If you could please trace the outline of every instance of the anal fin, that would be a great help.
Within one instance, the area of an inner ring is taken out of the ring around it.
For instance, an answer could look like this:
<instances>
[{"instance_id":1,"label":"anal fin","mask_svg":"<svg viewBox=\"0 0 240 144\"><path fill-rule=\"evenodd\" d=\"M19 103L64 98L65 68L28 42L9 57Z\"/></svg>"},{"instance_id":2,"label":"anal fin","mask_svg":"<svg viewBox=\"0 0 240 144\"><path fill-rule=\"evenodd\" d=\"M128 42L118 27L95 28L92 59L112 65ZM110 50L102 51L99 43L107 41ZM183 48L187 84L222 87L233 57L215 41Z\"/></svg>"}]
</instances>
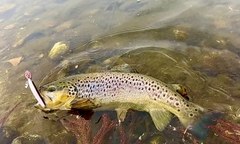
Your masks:
<instances>
[{"instance_id":1,"label":"anal fin","mask_svg":"<svg viewBox=\"0 0 240 144\"><path fill-rule=\"evenodd\" d=\"M164 109L152 109L154 110L150 110L149 112L152 119L156 127L159 131L161 131L167 126L170 121L172 117L172 114L168 111Z\"/></svg>"},{"instance_id":2,"label":"anal fin","mask_svg":"<svg viewBox=\"0 0 240 144\"><path fill-rule=\"evenodd\" d=\"M128 109L117 108L119 109L115 109L117 113L118 121L119 119L122 123L123 122L125 118L128 111Z\"/></svg>"}]
</instances>

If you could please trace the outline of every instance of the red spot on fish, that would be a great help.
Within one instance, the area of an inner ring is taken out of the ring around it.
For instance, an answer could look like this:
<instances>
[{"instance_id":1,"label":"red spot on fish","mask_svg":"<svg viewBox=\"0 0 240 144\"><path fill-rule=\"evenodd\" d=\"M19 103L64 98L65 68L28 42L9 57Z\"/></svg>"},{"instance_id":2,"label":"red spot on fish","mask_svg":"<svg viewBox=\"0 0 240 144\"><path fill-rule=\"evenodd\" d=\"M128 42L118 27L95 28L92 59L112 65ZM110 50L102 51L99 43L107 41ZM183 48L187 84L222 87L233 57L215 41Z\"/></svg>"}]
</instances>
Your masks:
<instances>
[{"instance_id":1,"label":"red spot on fish","mask_svg":"<svg viewBox=\"0 0 240 144\"><path fill-rule=\"evenodd\" d=\"M25 73L26 80L27 79L31 79L32 77L31 72L27 70Z\"/></svg>"},{"instance_id":2,"label":"red spot on fish","mask_svg":"<svg viewBox=\"0 0 240 144\"><path fill-rule=\"evenodd\" d=\"M189 95L188 97L186 88L184 88L183 97L188 100L190 100Z\"/></svg>"}]
</instances>

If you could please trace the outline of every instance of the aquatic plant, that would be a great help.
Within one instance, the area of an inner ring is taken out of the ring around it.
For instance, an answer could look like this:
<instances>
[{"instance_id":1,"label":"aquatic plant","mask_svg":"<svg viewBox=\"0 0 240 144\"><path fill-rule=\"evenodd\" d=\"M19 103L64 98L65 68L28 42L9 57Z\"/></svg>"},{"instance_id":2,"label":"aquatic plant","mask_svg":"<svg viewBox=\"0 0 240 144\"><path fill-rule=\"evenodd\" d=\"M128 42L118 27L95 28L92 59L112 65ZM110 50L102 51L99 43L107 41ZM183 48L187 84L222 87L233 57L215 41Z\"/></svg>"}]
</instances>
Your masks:
<instances>
[{"instance_id":1,"label":"aquatic plant","mask_svg":"<svg viewBox=\"0 0 240 144\"><path fill-rule=\"evenodd\" d=\"M99 119L102 121L101 126L95 133L92 131L96 131L96 127L93 127L93 123L91 123L91 120L87 120L86 118L77 116L75 115L70 116L60 120L65 128L76 136L77 139L80 144L100 144L108 142L113 143L117 141L122 144L126 144L131 143L138 144L142 143L149 134L150 129L141 129L143 128L138 129L140 124L141 125L145 123L145 119L142 117L138 117L136 113L131 111L130 110L124 122L120 124L117 120L111 120L107 114L103 114L101 118ZM116 134L109 133L114 127L115 129L113 133L117 132L116 133ZM108 139L110 134L111 139ZM141 132L146 131L143 133Z\"/></svg>"},{"instance_id":2,"label":"aquatic plant","mask_svg":"<svg viewBox=\"0 0 240 144\"><path fill-rule=\"evenodd\" d=\"M79 143L82 144L97 144L106 143L106 141L109 136L109 132L115 127L116 131L119 135L117 139L119 138L119 143L124 144L132 143L137 144L139 144L145 141L145 140L149 141L150 139L147 140L146 137L153 135L153 133L149 132L149 128L148 128L144 130L144 134L136 135L136 131L140 130L138 129L137 129L142 122L144 122L144 119L138 117L134 112L130 112L128 116L126 118L129 122L128 124L124 123L120 124L115 120L111 120L107 114L103 114L100 120L102 121L100 129L96 131L98 132L93 133L93 129L91 121L79 116L73 115L63 119L61 119L61 121L63 125L67 130L72 132L76 137ZM221 118L222 119L213 120L213 122L217 124L215 125L211 125L205 126L206 130L210 130L212 131L217 135L221 137L227 142L232 144L236 144L240 143L240 125L232 121ZM199 142L198 140L193 137L192 138L194 139L185 139L185 141L192 140L193 144L198 144ZM185 136L187 133L186 129L183 133ZM114 139L117 137L111 137Z\"/></svg>"},{"instance_id":3,"label":"aquatic plant","mask_svg":"<svg viewBox=\"0 0 240 144\"><path fill-rule=\"evenodd\" d=\"M135 112L129 111L129 112L126 118L126 121L129 121L129 124L128 125L124 125L123 123L118 126L118 129L120 137L120 143L123 144L130 144L128 143L140 144L142 140L142 136L141 135L138 139L134 138L136 139L132 138L134 137L134 133L139 126L144 120L144 119L137 116ZM147 131L146 134L144 135L147 135ZM130 141L135 141L133 142Z\"/></svg>"},{"instance_id":4,"label":"aquatic plant","mask_svg":"<svg viewBox=\"0 0 240 144\"><path fill-rule=\"evenodd\" d=\"M5 122L9 116L17 107L20 103L20 102L16 104L4 117L0 119L0 129L2 126Z\"/></svg>"},{"instance_id":5,"label":"aquatic plant","mask_svg":"<svg viewBox=\"0 0 240 144\"><path fill-rule=\"evenodd\" d=\"M220 120L215 120L217 124L212 126L208 126L209 129L213 130L216 134L220 136L228 142L234 144L239 144L240 142L240 125L232 121L223 119L218 119Z\"/></svg>"},{"instance_id":6,"label":"aquatic plant","mask_svg":"<svg viewBox=\"0 0 240 144\"><path fill-rule=\"evenodd\" d=\"M70 131L75 135L77 139L80 144L102 144L104 139L109 131L117 124L117 121L113 121L105 114L103 114L101 118L102 119L102 123L101 127L95 135L93 137L92 132L91 121L89 120L87 120L82 117L76 116L72 116L67 118L61 119L61 121L64 127Z\"/></svg>"}]
</instances>

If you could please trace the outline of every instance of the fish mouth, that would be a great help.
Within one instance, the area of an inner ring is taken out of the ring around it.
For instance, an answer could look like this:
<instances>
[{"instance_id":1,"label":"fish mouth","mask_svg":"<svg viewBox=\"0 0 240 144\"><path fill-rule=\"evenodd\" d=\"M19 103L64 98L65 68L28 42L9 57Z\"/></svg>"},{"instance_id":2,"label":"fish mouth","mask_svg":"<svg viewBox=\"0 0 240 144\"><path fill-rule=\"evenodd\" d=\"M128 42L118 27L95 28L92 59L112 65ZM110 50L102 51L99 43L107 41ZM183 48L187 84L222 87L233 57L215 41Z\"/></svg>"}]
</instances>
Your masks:
<instances>
[{"instance_id":1,"label":"fish mouth","mask_svg":"<svg viewBox=\"0 0 240 144\"><path fill-rule=\"evenodd\" d=\"M38 90L39 97L41 100L43 104L44 102L44 106L42 106L38 100L37 98L37 102L38 101L34 106L36 108L41 110L45 112L51 112L53 111L49 108L47 106L50 101L52 101L52 100L49 95L49 94L44 91L41 91L41 89ZM53 97L52 94L51 97Z\"/></svg>"}]
</instances>

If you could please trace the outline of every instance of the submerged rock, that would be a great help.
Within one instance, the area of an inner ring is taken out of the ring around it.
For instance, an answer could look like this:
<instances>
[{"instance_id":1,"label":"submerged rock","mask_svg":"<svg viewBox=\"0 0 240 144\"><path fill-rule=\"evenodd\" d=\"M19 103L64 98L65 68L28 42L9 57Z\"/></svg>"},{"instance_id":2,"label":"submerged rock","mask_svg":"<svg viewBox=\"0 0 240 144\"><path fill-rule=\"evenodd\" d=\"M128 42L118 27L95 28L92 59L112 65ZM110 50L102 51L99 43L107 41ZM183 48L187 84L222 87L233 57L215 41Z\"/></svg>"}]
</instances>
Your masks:
<instances>
[{"instance_id":1,"label":"submerged rock","mask_svg":"<svg viewBox=\"0 0 240 144\"><path fill-rule=\"evenodd\" d=\"M4 27L5 31L6 30L12 29L17 25L15 24L11 24Z\"/></svg>"},{"instance_id":2,"label":"submerged rock","mask_svg":"<svg viewBox=\"0 0 240 144\"><path fill-rule=\"evenodd\" d=\"M41 32L36 32L29 34L25 36L13 44L12 48L13 46L13 48L21 46L26 43L34 39L36 39L44 36L45 34Z\"/></svg>"},{"instance_id":3,"label":"submerged rock","mask_svg":"<svg viewBox=\"0 0 240 144\"><path fill-rule=\"evenodd\" d=\"M9 127L5 126L2 126L0 129L0 140L1 144L10 144L13 140L15 138L19 135L19 133L13 129Z\"/></svg>"},{"instance_id":4,"label":"submerged rock","mask_svg":"<svg viewBox=\"0 0 240 144\"><path fill-rule=\"evenodd\" d=\"M48 56L49 56L50 59L55 59L59 58L69 50L69 48L68 44L64 43L66 42L60 41L62 42L57 42L53 47L50 52Z\"/></svg>"},{"instance_id":5,"label":"submerged rock","mask_svg":"<svg viewBox=\"0 0 240 144\"><path fill-rule=\"evenodd\" d=\"M153 144L164 143L163 140L163 139L160 135L156 135L154 136L150 139L149 144Z\"/></svg>"},{"instance_id":6,"label":"submerged rock","mask_svg":"<svg viewBox=\"0 0 240 144\"><path fill-rule=\"evenodd\" d=\"M10 4L6 4L0 7L0 14L2 14L15 8L16 6L16 4L12 3L8 3Z\"/></svg>"},{"instance_id":7,"label":"submerged rock","mask_svg":"<svg viewBox=\"0 0 240 144\"><path fill-rule=\"evenodd\" d=\"M31 134L29 135L23 135L16 138L12 141L12 144L44 144L46 143L42 137L38 135Z\"/></svg>"}]
</instances>

